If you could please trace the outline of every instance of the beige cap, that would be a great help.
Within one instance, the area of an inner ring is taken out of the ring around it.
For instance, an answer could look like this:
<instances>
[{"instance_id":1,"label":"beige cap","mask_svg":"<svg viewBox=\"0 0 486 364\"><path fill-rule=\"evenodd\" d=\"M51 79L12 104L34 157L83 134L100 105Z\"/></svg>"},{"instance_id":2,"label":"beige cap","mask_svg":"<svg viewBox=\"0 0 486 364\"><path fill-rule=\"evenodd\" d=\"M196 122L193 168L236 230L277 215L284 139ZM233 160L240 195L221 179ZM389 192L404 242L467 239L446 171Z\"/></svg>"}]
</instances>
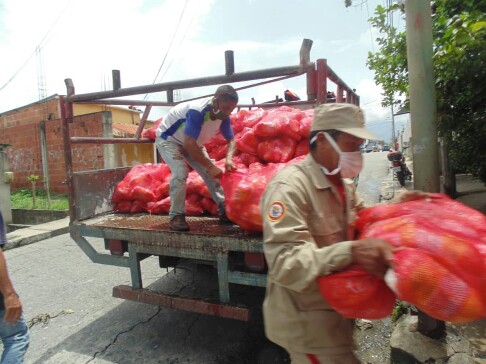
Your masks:
<instances>
[{"instance_id":1,"label":"beige cap","mask_svg":"<svg viewBox=\"0 0 486 364\"><path fill-rule=\"evenodd\" d=\"M365 128L365 122L362 109L353 104L345 103L329 103L321 105L315 109L314 119L311 127L311 131L326 130L334 129L363 139L378 140L382 139Z\"/></svg>"}]
</instances>

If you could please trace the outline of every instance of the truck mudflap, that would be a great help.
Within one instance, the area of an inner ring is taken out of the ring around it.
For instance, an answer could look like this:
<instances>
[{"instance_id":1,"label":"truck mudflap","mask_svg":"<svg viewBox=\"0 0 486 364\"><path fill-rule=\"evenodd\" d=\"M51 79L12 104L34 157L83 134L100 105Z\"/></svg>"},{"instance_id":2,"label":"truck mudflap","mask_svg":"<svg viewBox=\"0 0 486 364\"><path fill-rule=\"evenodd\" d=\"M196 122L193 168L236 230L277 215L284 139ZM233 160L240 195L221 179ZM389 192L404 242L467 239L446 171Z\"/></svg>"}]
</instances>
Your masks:
<instances>
[{"instance_id":1,"label":"truck mudflap","mask_svg":"<svg viewBox=\"0 0 486 364\"><path fill-rule=\"evenodd\" d=\"M203 300L164 294L163 293L141 288L136 288L126 285L120 285L113 288L113 297L149 304L162 306L170 308L202 314L216 316L243 321L248 321L250 318L250 309L243 307L206 301Z\"/></svg>"}]
</instances>

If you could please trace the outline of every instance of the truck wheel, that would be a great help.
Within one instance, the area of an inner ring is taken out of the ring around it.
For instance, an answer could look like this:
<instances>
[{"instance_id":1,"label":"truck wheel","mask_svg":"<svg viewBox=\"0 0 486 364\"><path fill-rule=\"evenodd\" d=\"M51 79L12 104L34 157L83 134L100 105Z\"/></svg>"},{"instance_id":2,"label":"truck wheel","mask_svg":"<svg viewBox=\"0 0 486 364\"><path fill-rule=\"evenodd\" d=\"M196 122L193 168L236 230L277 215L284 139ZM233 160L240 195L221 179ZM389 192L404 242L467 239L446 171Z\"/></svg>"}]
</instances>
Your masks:
<instances>
[{"instance_id":1,"label":"truck wheel","mask_svg":"<svg viewBox=\"0 0 486 364\"><path fill-rule=\"evenodd\" d=\"M399 182L402 187L406 186L405 185L405 177L403 172L396 172L396 175Z\"/></svg>"}]
</instances>

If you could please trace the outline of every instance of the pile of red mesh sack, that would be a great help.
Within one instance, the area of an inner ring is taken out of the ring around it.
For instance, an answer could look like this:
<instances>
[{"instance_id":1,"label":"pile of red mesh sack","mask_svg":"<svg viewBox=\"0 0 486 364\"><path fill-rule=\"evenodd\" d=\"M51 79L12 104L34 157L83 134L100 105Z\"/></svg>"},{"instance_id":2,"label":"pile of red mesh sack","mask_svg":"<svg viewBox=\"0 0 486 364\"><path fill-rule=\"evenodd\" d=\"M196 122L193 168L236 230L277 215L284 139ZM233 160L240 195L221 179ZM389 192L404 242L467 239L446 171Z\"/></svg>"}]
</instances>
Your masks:
<instances>
[{"instance_id":1,"label":"pile of red mesh sack","mask_svg":"<svg viewBox=\"0 0 486 364\"><path fill-rule=\"evenodd\" d=\"M322 295L334 309L346 317L375 319L387 316L391 313L396 299L409 302L430 316L442 320L452 322L468 322L486 317L486 216L476 210L470 208L441 194L432 194L430 198L417 200L396 204L380 205L360 211L356 226L360 232L359 238L383 238L396 247L401 247L394 253L394 268L389 270L384 280L372 276L356 266L318 279Z\"/></svg>"},{"instance_id":2,"label":"pile of red mesh sack","mask_svg":"<svg viewBox=\"0 0 486 364\"><path fill-rule=\"evenodd\" d=\"M221 182L225 193L227 216L244 230L261 231L262 225L259 202L264 189L272 177L285 166L302 159L308 152L308 138L314 110L304 111L285 106L267 110L259 108L251 110L242 110L230 116L231 124L234 132L237 149L233 161L238 166L237 173L226 173ZM116 187L113 196L114 210L125 213L148 212L155 214L167 214L170 208L169 185L171 174L169 169L164 163L136 165ZM191 171L187 179L186 215L217 214L216 206L204 182L197 172ZM220 168L224 169L224 163L227 151L227 143L220 132L205 145L209 155ZM155 139L155 132L162 119L158 119L155 126L143 132L144 137Z\"/></svg>"}]
</instances>

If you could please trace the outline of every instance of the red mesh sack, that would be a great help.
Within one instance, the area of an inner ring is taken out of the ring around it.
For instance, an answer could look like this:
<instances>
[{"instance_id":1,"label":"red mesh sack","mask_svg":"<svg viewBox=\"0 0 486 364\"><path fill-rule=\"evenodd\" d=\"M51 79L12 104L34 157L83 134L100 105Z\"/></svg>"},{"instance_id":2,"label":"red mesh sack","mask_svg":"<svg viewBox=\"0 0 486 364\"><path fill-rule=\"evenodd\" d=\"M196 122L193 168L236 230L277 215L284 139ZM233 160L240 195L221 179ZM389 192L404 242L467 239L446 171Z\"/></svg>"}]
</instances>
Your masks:
<instances>
[{"instance_id":1,"label":"red mesh sack","mask_svg":"<svg viewBox=\"0 0 486 364\"><path fill-rule=\"evenodd\" d=\"M440 320L454 322L465 322L486 318L486 307L484 295L481 291L473 288L464 280L442 265L429 254L417 249L404 249L397 252L394 257L395 265L394 273L396 285L395 289L399 298L413 304L422 311L435 318Z\"/></svg>"},{"instance_id":2,"label":"red mesh sack","mask_svg":"<svg viewBox=\"0 0 486 364\"><path fill-rule=\"evenodd\" d=\"M483 276L478 275L478 271L486 271L485 259L482 257L477 248L470 240L460 235L452 235L445 231L440 227L430 221L411 216L399 217L375 223L360 234L360 238L377 237L383 238L396 247L404 247L411 248L422 251L429 254L434 259L452 273L461 277L472 287L486 292L486 280Z\"/></svg>"},{"instance_id":3,"label":"red mesh sack","mask_svg":"<svg viewBox=\"0 0 486 364\"><path fill-rule=\"evenodd\" d=\"M112 198L112 202L119 202L125 200L148 202L156 201L161 197L157 192L158 187L165 181L170 174L170 168L165 164L156 164L148 163L134 166L131 169L120 183L115 188Z\"/></svg>"},{"instance_id":4,"label":"red mesh sack","mask_svg":"<svg viewBox=\"0 0 486 364\"><path fill-rule=\"evenodd\" d=\"M154 203L147 203L147 207L148 211L152 214L165 214L169 213L169 212L171 205L170 197L167 197L163 199Z\"/></svg>"},{"instance_id":5,"label":"red mesh sack","mask_svg":"<svg viewBox=\"0 0 486 364\"><path fill-rule=\"evenodd\" d=\"M210 193L204 181L197 171L194 170L188 173L187 184L186 191L187 195L192 194L196 194L200 196L201 197L211 197Z\"/></svg>"},{"instance_id":6,"label":"red mesh sack","mask_svg":"<svg viewBox=\"0 0 486 364\"><path fill-rule=\"evenodd\" d=\"M227 142L223 135L218 131L218 133L205 144L205 147L209 155L213 152L213 151L218 150L227 145Z\"/></svg>"},{"instance_id":7,"label":"red mesh sack","mask_svg":"<svg viewBox=\"0 0 486 364\"><path fill-rule=\"evenodd\" d=\"M139 201L134 201L132 204L130 211L130 213L136 213L148 211L147 209L147 205L145 202Z\"/></svg>"},{"instance_id":8,"label":"red mesh sack","mask_svg":"<svg viewBox=\"0 0 486 364\"><path fill-rule=\"evenodd\" d=\"M128 182L124 181L120 181L116 186L112 196L112 200L115 204L120 202L129 200L130 192L131 190Z\"/></svg>"},{"instance_id":9,"label":"red mesh sack","mask_svg":"<svg viewBox=\"0 0 486 364\"><path fill-rule=\"evenodd\" d=\"M243 117L246 111L247 110L242 110L237 113L233 114L230 115L230 122L233 132L236 133L240 132L244 127L243 121Z\"/></svg>"},{"instance_id":10,"label":"red mesh sack","mask_svg":"<svg viewBox=\"0 0 486 364\"><path fill-rule=\"evenodd\" d=\"M302 139L298 144L296 147L294 157L298 157L301 156L306 155L308 154L310 150L309 145L309 140L307 139Z\"/></svg>"},{"instance_id":11,"label":"red mesh sack","mask_svg":"<svg viewBox=\"0 0 486 364\"><path fill-rule=\"evenodd\" d=\"M360 211L356 226L358 230L362 231L366 226L375 222L395 217L399 217L411 215L438 222L441 228L445 229L454 234L474 234L479 237L481 236L486 237L486 218L484 214L448 197L442 194L431 194L431 198L425 200L421 199L398 204L378 205Z\"/></svg>"},{"instance_id":12,"label":"red mesh sack","mask_svg":"<svg viewBox=\"0 0 486 364\"><path fill-rule=\"evenodd\" d=\"M349 318L380 319L388 316L392 313L395 302L395 294L391 291L383 280L364 271L361 267L354 265L343 271L317 278L321 294L332 307L343 316Z\"/></svg>"},{"instance_id":13,"label":"red mesh sack","mask_svg":"<svg viewBox=\"0 0 486 364\"><path fill-rule=\"evenodd\" d=\"M239 225L242 229L250 231L262 231L262 219L259 204L263 192L271 178L279 171L285 167L285 164L271 164L264 166L259 163L253 163L247 173L240 172L238 171L224 174L220 181L225 194L225 203L226 213L229 219Z\"/></svg>"},{"instance_id":14,"label":"red mesh sack","mask_svg":"<svg viewBox=\"0 0 486 364\"><path fill-rule=\"evenodd\" d=\"M297 115L300 115L291 108L285 107L279 107L281 108L270 110L254 127L255 136L256 135L263 138L279 136L283 134L288 136L297 141L301 138L299 133L300 127L299 120Z\"/></svg>"},{"instance_id":15,"label":"red mesh sack","mask_svg":"<svg viewBox=\"0 0 486 364\"><path fill-rule=\"evenodd\" d=\"M255 155L258 155L258 147L259 141L257 137L254 133L253 129L245 127L241 132L235 135L235 139L236 145L239 151Z\"/></svg>"},{"instance_id":16,"label":"red mesh sack","mask_svg":"<svg viewBox=\"0 0 486 364\"><path fill-rule=\"evenodd\" d=\"M410 302L431 316L441 320L456 322L466 322L486 317L486 260L484 255L486 220L485 215L443 195L435 194L429 199L423 199L397 204L381 205L360 211L357 225L363 229L359 237L364 238L368 237L383 238L395 246L405 248L397 252L394 257L393 286L398 298Z\"/></svg>"},{"instance_id":17,"label":"red mesh sack","mask_svg":"<svg viewBox=\"0 0 486 364\"><path fill-rule=\"evenodd\" d=\"M146 129L142 132L142 136L143 138L147 138L153 140L157 139L156 138L156 131L163 119L161 118L156 120L153 126L147 129Z\"/></svg>"},{"instance_id":18,"label":"red mesh sack","mask_svg":"<svg viewBox=\"0 0 486 364\"><path fill-rule=\"evenodd\" d=\"M218 215L217 205L216 204L211 198L204 197L200 200L200 204L203 209L209 213L214 216Z\"/></svg>"},{"instance_id":19,"label":"red mesh sack","mask_svg":"<svg viewBox=\"0 0 486 364\"><path fill-rule=\"evenodd\" d=\"M244 165L248 167L249 166L252 164L260 161L258 157L254 155L246 153L241 153L239 156L241 161Z\"/></svg>"},{"instance_id":20,"label":"red mesh sack","mask_svg":"<svg viewBox=\"0 0 486 364\"><path fill-rule=\"evenodd\" d=\"M114 208L113 206L114 211L125 213L129 213L131 210L133 203L132 201L125 200L117 203L115 203Z\"/></svg>"},{"instance_id":21,"label":"red mesh sack","mask_svg":"<svg viewBox=\"0 0 486 364\"><path fill-rule=\"evenodd\" d=\"M199 195L195 194L190 194L186 196L185 205L185 213L190 216L193 215L200 215L204 213L205 212L203 207L201 206L200 202L201 198Z\"/></svg>"},{"instance_id":22,"label":"red mesh sack","mask_svg":"<svg viewBox=\"0 0 486 364\"><path fill-rule=\"evenodd\" d=\"M304 117L300 122L300 126L299 131L300 135L304 138L309 138L311 126L313 119L309 117Z\"/></svg>"},{"instance_id":23,"label":"red mesh sack","mask_svg":"<svg viewBox=\"0 0 486 364\"><path fill-rule=\"evenodd\" d=\"M289 137L283 136L278 138L262 141L258 146L258 155L260 158L262 160L269 163L286 163L294 157L295 151L297 145L296 141Z\"/></svg>"},{"instance_id":24,"label":"red mesh sack","mask_svg":"<svg viewBox=\"0 0 486 364\"><path fill-rule=\"evenodd\" d=\"M228 144L225 144L214 148L213 149L209 154L208 152L209 157L214 160L217 161L224 159L226 157L228 148Z\"/></svg>"},{"instance_id":25,"label":"red mesh sack","mask_svg":"<svg viewBox=\"0 0 486 364\"><path fill-rule=\"evenodd\" d=\"M156 201L156 196L154 192L147 188L140 186L135 186L131 191L129 198L130 200L146 202ZM152 178L147 175L144 179L148 179Z\"/></svg>"},{"instance_id":26,"label":"red mesh sack","mask_svg":"<svg viewBox=\"0 0 486 364\"><path fill-rule=\"evenodd\" d=\"M255 108L257 109L249 110L244 110L240 111L241 115L241 121L245 129L246 128L253 128L253 126L257 124L267 113L268 112L260 108Z\"/></svg>"},{"instance_id":27,"label":"red mesh sack","mask_svg":"<svg viewBox=\"0 0 486 364\"><path fill-rule=\"evenodd\" d=\"M156 189L155 194L157 198L157 200L160 200L165 198L169 196L170 186L170 174L164 182L162 182Z\"/></svg>"}]
</instances>

